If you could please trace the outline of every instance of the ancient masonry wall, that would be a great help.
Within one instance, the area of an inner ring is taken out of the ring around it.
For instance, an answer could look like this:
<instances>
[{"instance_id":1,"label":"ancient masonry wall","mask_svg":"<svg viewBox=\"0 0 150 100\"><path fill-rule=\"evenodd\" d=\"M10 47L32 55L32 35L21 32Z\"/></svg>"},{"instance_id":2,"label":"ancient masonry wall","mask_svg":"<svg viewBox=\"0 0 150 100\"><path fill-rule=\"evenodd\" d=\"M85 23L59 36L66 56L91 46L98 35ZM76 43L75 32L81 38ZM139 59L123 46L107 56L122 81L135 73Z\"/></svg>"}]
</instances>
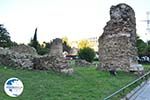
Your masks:
<instances>
[{"instance_id":1,"label":"ancient masonry wall","mask_svg":"<svg viewBox=\"0 0 150 100\"><path fill-rule=\"evenodd\" d=\"M62 43L60 39L54 39L52 43L51 50L50 49L50 54L48 55L41 56L37 54L35 49L29 46L23 45L19 45L10 49L8 49L0 47L0 65L4 65L10 67L15 67L23 69L43 70L53 70L53 71L67 74L72 75L74 71L73 68L69 67L68 62L63 58L62 53Z\"/></svg>"},{"instance_id":2,"label":"ancient masonry wall","mask_svg":"<svg viewBox=\"0 0 150 100\"><path fill-rule=\"evenodd\" d=\"M131 7L126 4L119 4L115 6L112 6L110 9L110 20L106 23L108 24L104 27L104 31L102 35L99 39L99 54L100 64L99 68L102 69L108 70L113 69L120 70L118 69L125 71L129 71L132 64L137 64L137 58L136 60L137 55L136 42L136 28L135 15L134 11Z\"/></svg>"}]
</instances>

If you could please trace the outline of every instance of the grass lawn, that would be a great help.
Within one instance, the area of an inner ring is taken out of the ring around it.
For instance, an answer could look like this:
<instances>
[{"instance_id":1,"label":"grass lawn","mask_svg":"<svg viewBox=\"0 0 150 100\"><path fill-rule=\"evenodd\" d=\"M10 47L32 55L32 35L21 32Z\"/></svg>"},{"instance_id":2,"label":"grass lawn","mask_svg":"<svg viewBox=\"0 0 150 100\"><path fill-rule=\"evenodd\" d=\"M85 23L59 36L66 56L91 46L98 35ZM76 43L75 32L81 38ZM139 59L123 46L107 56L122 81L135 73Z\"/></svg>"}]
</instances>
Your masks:
<instances>
[{"instance_id":1,"label":"grass lawn","mask_svg":"<svg viewBox=\"0 0 150 100\"><path fill-rule=\"evenodd\" d=\"M136 76L130 73L120 72L117 73L119 74L115 77L116 76L111 76L108 72L102 71L96 71L95 67L74 67L75 71L74 75L70 76L68 76L56 73L49 71L37 71L25 70L8 68L6 69L2 66L0 66L0 100L103 100L103 98L109 95L125 85L137 78ZM14 98L10 97L5 94L3 89L5 81L9 78L11 78L12 77L16 77L23 81L24 87L24 89L23 94L16 98Z\"/></svg>"}]
</instances>

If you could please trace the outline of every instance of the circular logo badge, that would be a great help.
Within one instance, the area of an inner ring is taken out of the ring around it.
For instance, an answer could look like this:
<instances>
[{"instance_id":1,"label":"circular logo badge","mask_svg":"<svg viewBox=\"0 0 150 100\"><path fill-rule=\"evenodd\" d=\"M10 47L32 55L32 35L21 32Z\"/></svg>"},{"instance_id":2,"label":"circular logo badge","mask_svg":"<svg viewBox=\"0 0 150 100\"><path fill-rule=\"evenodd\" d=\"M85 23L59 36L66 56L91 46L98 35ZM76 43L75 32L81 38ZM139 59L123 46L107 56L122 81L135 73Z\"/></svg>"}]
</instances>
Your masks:
<instances>
[{"instance_id":1,"label":"circular logo badge","mask_svg":"<svg viewBox=\"0 0 150 100\"><path fill-rule=\"evenodd\" d=\"M23 85L22 81L17 78L10 78L5 82L4 86L4 90L6 94L12 97L18 97L20 94L21 96L21 94L23 91Z\"/></svg>"}]
</instances>

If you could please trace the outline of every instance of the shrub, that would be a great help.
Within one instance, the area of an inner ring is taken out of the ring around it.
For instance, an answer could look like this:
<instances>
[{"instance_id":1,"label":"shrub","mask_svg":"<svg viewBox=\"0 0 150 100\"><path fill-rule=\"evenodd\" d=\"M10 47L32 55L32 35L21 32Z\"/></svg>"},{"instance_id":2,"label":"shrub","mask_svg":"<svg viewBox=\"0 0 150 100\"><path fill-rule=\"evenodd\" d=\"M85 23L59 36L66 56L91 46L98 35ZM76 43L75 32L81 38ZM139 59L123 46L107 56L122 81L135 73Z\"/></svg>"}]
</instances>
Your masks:
<instances>
[{"instance_id":1,"label":"shrub","mask_svg":"<svg viewBox=\"0 0 150 100\"><path fill-rule=\"evenodd\" d=\"M44 55L49 53L49 49L48 48L44 48L40 47L37 49L37 53L40 55Z\"/></svg>"},{"instance_id":2,"label":"shrub","mask_svg":"<svg viewBox=\"0 0 150 100\"><path fill-rule=\"evenodd\" d=\"M92 48L88 47L86 47L81 49L80 49L78 53L79 58L82 59L87 60L85 61L92 62L93 61L95 56L95 52Z\"/></svg>"}]
</instances>

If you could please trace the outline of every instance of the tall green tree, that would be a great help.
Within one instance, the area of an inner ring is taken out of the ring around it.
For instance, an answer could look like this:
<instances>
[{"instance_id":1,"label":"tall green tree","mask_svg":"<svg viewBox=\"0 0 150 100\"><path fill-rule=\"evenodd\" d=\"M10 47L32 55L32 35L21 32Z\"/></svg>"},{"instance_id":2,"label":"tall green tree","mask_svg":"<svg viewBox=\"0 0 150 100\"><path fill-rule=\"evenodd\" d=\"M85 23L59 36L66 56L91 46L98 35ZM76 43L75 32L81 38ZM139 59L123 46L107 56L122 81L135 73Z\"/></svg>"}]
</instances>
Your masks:
<instances>
[{"instance_id":1,"label":"tall green tree","mask_svg":"<svg viewBox=\"0 0 150 100\"><path fill-rule=\"evenodd\" d=\"M42 45L39 44L37 37L37 29L36 27L35 32L33 38L34 39L31 39L30 43L28 45L35 48L38 54L40 55L44 55L48 53L49 51L50 45L52 44L45 42L44 41Z\"/></svg>"},{"instance_id":2,"label":"tall green tree","mask_svg":"<svg viewBox=\"0 0 150 100\"><path fill-rule=\"evenodd\" d=\"M38 40L37 39L37 29L36 27L33 39L32 38L29 44L30 46L36 48L34 49L38 50L39 44Z\"/></svg>"},{"instance_id":3,"label":"tall green tree","mask_svg":"<svg viewBox=\"0 0 150 100\"><path fill-rule=\"evenodd\" d=\"M6 29L6 27L5 29L3 24L0 24L0 47L10 47L12 44L12 42L10 38L9 33Z\"/></svg>"}]
</instances>

